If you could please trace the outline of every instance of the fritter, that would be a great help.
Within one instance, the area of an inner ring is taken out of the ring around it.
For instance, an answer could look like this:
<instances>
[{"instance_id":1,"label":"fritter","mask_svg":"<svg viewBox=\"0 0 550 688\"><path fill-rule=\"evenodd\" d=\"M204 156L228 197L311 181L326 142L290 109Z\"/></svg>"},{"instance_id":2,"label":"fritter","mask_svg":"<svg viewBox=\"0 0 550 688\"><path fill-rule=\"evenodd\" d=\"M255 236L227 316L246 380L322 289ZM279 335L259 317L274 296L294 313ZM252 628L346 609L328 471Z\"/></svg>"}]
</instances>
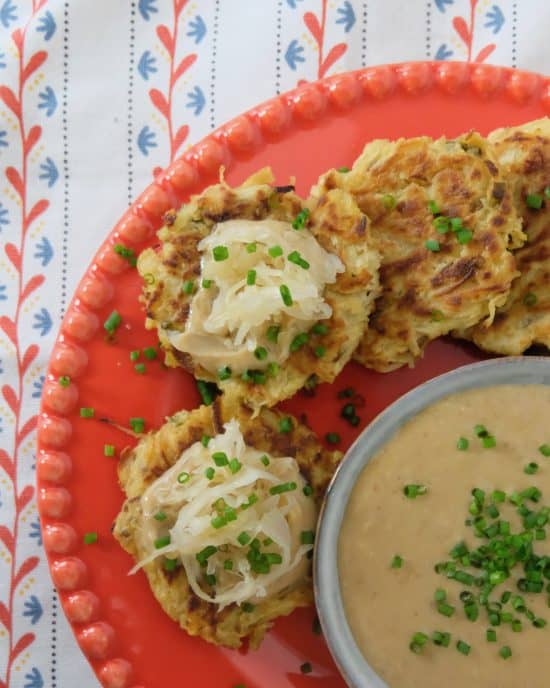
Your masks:
<instances>
[{"instance_id":1,"label":"fritter","mask_svg":"<svg viewBox=\"0 0 550 688\"><path fill-rule=\"evenodd\" d=\"M247 448L253 448L261 458L256 493L266 477L278 472L290 462L298 465L296 482L276 485L267 493L267 500L277 500L296 493L300 499L309 503L312 511L312 530L299 536L298 546L310 550L317 511L328 483L341 457L340 453L323 449L313 432L293 418L276 411L263 409L254 418L251 410L241 405L235 406L218 398L213 405L178 413L157 431L147 435L132 449L123 453L119 469L119 480L127 498L116 520L113 536L138 561L147 560L143 567L153 592L165 612L191 635L199 636L212 643L237 648L246 640L251 648L256 648L276 617L290 614L295 608L309 605L313 601L310 560L305 556L297 575L291 571L277 585L274 591L249 603L233 603L209 601L186 573L188 569L171 553L151 558L151 541L165 524L181 521L184 507L174 517L169 510L175 506L179 509L188 487L192 491L194 480L212 480L207 488L199 486L197 495L189 497L187 508L195 511L191 532L183 544L193 543L193 532L201 529L212 537L224 538L229 521L234 520L233 527L247 531L238 535L239 545L260 581L263 573L269 575L269 562L273 571L282 563L279 554L261 554L275 547L264 535L270 529L265 517L259 519L251 507L263 503L250 493L246 502L237 507L238 483L233 483L223 499L216 498L221 488L216 476L223 471L228 480L239 480L245 471L258 470L234 459L225 465L220 459L221 452L213 453L207 469L178 473L175 495L166 485L156 486L178 467L183 452L211 451L213 445L229 431L227 423L238 423ZM196 546L197 555L190 558L197 571L197 579L206 579L206 588L216 601L216 585L221 586L219 575L231 575L239 582L239 572L224 561L222 571L206 568L217 556L231 560L232 548L225 543L217 548ZM220 516L205 524L199 508L213 499ZM147 509L151 509L151 488L159 495L164 509L146 519ZM285 509L284 499L271 507L280 520ZM297 514L295 505L285 518L290 524ZM161 542L155 540L155 548L166 546L169 537ZM276 533L279 526L276 519L270 524ZM240 523L248 517L251 530Z\"/></svg>"},{"instance_id":2,"label":"fritter","mask_svg":"<svg viewBox=\"0 0 550 688\"><path fill-rule=\"evenodd\" d=\"M508 249L522 245L524 237L509 191L482 137L474 132L455 140L416 138L395 141L379 140L369 143L349 172L332 170L322 176L311 194L321 200L337 188L349 192L370 222L368 229L371 243L381 256L380 281L382 292L377 300L366 331L354 357L367 367L380 371L390 371L406 364L412 365L428 342L457 328L469 327L483 320L490 323L497 307L505 302L513 279L517 274L514 257Z\"/></svg>"},{"instance_id":3,"label":"fritter","mask_svg":"<svg viewBox=\"0 0 550 688\"><path fill-rule=\"evenodd\" d=\"M550 118L545 118L516 127L496 130L489 135L488 142L512 190L514 203L523 220L523 228L527 236L526 244L514 254L520 275L513 283L511 291L505 303L498 308L493 322L488 326L481 324L466 332L457 333L472 340L481 348L491 352L509 355L520 355L532 345L543 345L550 349Z\"/></svg>"},{"instance_id":4,"label":"fritter","mask_svg":"<svg viewBox=\"0 0 550 688\"><path fill-rule=\"evenodd\" d=\"M306 208L291 187L275 187L270 169L263 169L236 189L224 182L211 186L176 212L167 213L165 226L159 231L160 247L142 252L137 265L145 283L143 294L147 314L146 327L156 328L169 366L182 366L199 379L216 382L226 394L245 400L252 408L271 405L294 394L310 378L330 383L351 357L366 326L370 310L378 290L378 253L369 247L366 217L342 192L331 195L322 207Z\"/></svg>"}]
</instances>

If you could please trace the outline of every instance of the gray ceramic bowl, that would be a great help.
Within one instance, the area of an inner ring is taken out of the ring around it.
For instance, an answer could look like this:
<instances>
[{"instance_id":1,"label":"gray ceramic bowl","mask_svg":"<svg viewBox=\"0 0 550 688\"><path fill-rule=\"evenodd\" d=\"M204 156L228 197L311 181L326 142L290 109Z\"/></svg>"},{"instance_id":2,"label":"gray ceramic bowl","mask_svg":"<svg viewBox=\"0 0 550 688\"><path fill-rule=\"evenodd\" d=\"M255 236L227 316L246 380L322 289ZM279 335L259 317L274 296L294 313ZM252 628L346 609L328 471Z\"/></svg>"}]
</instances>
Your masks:
<instances>
[{"instance_id":1,"label":"gray ceramic bowl","mask_svg":"<svg viewBox=\"0 0 550 688\"><path fill-rule=\"evenodd\" d=\"M433 379L409 392L391 405L366 428L349 450L344 460L332 479L320 516L316 541L314 568L314 582L316 602L320 620L330 651L348 685L353 688L388 688L387 684L374 672L365 659L356 644L346 619L341 596L337 563L337 544L342 521L352 489L360 473L368 462L405 422L436 401L451 394L469 389L504 384L541 384L550 385L550 358L536 357L512 357L490 360L462 367Z\"/></svg>"}]
</instances>

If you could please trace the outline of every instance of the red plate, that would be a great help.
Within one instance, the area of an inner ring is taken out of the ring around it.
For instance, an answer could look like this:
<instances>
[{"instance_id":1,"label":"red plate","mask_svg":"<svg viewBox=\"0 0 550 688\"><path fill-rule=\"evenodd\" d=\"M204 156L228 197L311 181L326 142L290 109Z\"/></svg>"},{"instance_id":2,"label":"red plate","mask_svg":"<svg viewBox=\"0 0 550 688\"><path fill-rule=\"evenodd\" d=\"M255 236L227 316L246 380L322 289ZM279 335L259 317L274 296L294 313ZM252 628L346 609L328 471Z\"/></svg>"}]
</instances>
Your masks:
<instances>
[{"instance_id":1,"label":"red plate","mask_svg":"<svg viewBox=\"0 0 550 688\"><path fill-rule=\"evenodd\" d=\"M413 63L366 69L305 86L262 105L222 127L169 167L138 199L106 239L77 289L50 360L39 422L38 493L44 540L52 576L78 641L104 686L111 688L165 688L172 685L200 688L231 688L243 683L248 688L343 687L323 640L311 631L314 610L303 610L277 622L256 653L220 649L185 634L161 610L150 591L143 572L128 578L131 561L113 539L109 529L124 499L116 480L116 460L103 456L103 444L115 444L118 453L129 441L129 437L97 420L104 415L126 427L133 416L145 417L148 428L157 428L175 410L197 406L198 398L192 378L181 370L164 370L158 361L147 363L147 375L135 374L129 351L157 343L154 335L143 330L144 315L137 299L140 288L138 276L112 249L118 241L139 250L152 242L164 212L216 180L220 164L225 165L227 181L237 184L255 170L269 163L281 185L296 174L298 192L305 194L321 172L332 166L350 165L368 140L379 137L456 135L473 127L484 133L498 126L518 124L550 113L550 80L535 74L484 65L457 63ZM329 429L341 433L345 449L362 428L351 429L339 416L338 391L352 384L366 400L360 413L363 426L390 402L421 381L481 357L474 347L444 340L432 344L415 369L380 375L350 363L334 385L323 385L312 399L299 395L285 405L297 415L306 413L311 426L322 435ZM124 319L114 343L106 343L102 324L114 308ZM83 545L83 535L93 530L100 536L97 545ZM96 419L79 418L79 407L95 407ZM57 383L60 375L70 375L72 383L66 389ZM309 661L313 671L304 676L299 667Z\"/></svg>"}]
</instances>

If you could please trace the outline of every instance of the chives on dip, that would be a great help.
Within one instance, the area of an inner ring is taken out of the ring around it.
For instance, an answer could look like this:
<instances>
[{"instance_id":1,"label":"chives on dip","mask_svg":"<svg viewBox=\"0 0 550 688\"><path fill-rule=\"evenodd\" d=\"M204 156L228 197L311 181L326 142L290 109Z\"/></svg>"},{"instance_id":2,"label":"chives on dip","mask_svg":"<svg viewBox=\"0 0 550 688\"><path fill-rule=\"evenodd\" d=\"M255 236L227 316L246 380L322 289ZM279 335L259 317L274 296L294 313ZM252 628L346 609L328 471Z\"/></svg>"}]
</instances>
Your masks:
<instances>
[{"instance_id":1,"label":"chives on dip","mask_svg":"<svg viewBox=\"0 0 550 688\"><path fill-rule=\"evenodd\" d=\"M383 443L355 481L343 518L338 543L339 584L347 622L359 648L374 671L392 688L440 688L494 688L547 688L550 669L550 478L548 420L550 412L550 387L539 385L500 385L461 392L438 401L404 423Z\"/></svg>"}]
</instances>

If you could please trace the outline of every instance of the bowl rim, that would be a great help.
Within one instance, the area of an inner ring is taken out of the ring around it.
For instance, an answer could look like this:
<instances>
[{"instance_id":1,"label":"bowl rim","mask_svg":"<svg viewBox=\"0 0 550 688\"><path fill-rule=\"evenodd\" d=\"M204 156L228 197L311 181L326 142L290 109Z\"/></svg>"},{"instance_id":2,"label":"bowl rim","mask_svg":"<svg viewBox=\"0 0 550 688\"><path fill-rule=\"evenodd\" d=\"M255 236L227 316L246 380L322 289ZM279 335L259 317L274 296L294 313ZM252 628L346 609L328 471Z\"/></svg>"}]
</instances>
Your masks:
<instances>
[{"instance_id":1,"label":"bowl rim","mask_svg":"<svg viewBox=\"0 0 550 688\"><path fill-rule=\"evenodd\" d=\"M515 384L535 384L550 385L550 358L542 356L516 356L491 359L462 366L425 382L406 393L383 410L362 432L348 450L329 484L319 515L313 564L315 601L321 626L330 652L349 688L389 688L379 675L372 669L358 647L346 619L340 590L337 555L338 537L351 492L362 470L403 424L407 422L427 407L452 394L476 388Z\"/></svg>"}]
</instances>

